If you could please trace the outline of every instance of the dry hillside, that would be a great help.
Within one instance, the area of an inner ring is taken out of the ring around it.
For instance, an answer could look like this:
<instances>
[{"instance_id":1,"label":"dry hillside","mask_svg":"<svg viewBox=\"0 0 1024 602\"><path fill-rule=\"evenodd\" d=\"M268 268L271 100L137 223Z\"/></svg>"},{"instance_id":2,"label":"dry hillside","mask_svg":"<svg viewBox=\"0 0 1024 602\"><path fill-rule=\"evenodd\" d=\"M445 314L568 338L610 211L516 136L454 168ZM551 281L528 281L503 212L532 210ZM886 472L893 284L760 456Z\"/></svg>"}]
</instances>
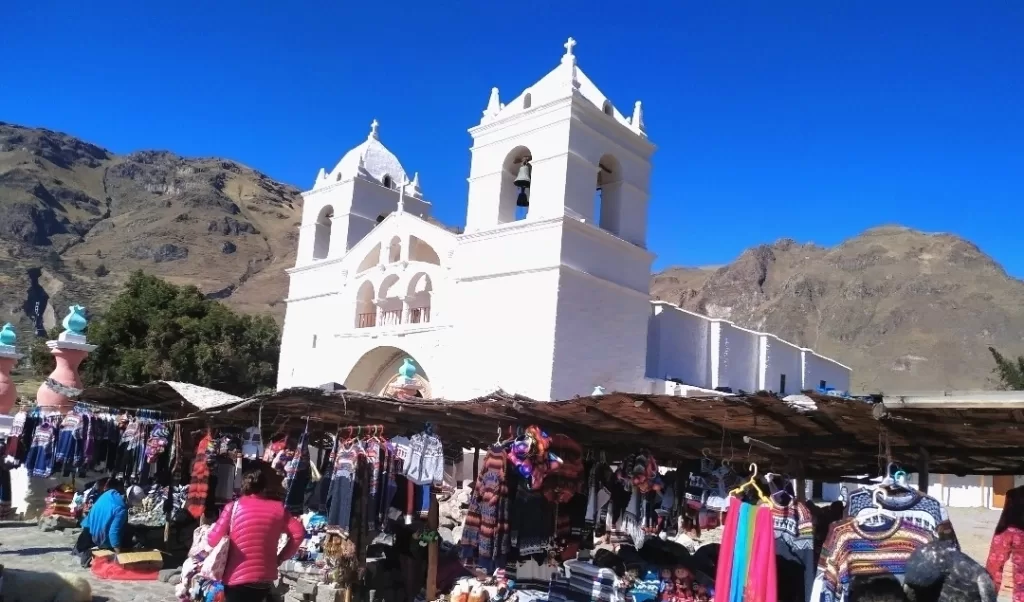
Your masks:
<instances>
[{"instance_id":1,"label":"dry hillside","mask_svg":"<svg viewBox=\"0 0 1024 602\"><path fill-rule=\"evenodd\" d=\"M0 313L28 331L38 304L45 326L49 329L73 301L99 308L131 271L140 268L177 283L193 284L245 311L273 311L279 315L287 284L283 268L293 264L301 199L298 191L236 162L212 158L188 159L164 151L143 151L121 156L61 133L0 123L0 279Z\"/></svg>"},{"instance_id":2,"label":"dry hillside","mask_svg":"<svg viewBox=\"0 0 1024 602\"><path fill-rule=\"evenodd\" d=\"M990 345L1012 354L1024 353L1024 282L1008 276L1000 266L967 240L947 234L928 234L900 227L874 228L831 249L786 239L745 251L734 263L714 270L671 268L652 277L652 293L655 297L745 326L773 333L837 359L854 368L853 390L861 392L992 388Z\"/></svg>"}]
</instances>

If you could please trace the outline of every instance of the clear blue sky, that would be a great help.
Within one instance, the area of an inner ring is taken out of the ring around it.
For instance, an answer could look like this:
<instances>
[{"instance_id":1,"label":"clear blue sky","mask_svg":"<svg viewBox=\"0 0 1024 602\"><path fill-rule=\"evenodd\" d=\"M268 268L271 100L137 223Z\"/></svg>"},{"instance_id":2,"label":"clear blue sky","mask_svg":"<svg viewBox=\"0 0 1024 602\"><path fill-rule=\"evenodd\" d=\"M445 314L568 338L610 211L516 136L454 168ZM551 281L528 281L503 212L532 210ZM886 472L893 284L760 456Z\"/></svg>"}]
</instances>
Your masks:
<instances>
[{"instance_id":1,"label":"clear blue sky","mask_svg":"<svg viewBox=\"0 0 1024 602\"><path fill-rule=\"evenodd\" d=\"M642 99L649 136L656 144L649 247L660 255L656 266L722 264L753 244L787 237L830 245L876 224L897 223L925 230L954 232L973 240L1019 277L1024 276L1024 254L1019 250L1024 211L1024 3L1017 0L862 2L815 0L780 2L605 1L515 2L406 2L182 0L176 2L12 0L5 3L0 48L0 120L65 130L118 152L161 147L186 155L227 156L306 189L321 166L331 168L344 152L365 138L371 118L380 120L382 139L410 171L419 171L438 218L457 225L464 221L470 138L465 130L477 123L493 85L509 100L557 65L566 36L576 37L580 68L621 108Z\"/></svg>"}]
</instances>

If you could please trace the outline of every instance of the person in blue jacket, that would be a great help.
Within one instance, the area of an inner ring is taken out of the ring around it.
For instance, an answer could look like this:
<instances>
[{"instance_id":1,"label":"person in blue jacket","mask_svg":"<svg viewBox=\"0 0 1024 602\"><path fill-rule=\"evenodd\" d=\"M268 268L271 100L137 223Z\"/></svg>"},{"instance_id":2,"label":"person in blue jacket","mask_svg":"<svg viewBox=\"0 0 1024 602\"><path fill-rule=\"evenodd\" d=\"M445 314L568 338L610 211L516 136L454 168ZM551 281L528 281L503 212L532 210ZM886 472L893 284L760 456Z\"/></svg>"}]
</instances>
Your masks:
<instances>
[{"instance_id":1,"label":"person in blue jacket","mask_svg":"<svg viewBox=\"0 0 1024 602\"><path fill-rule=\"evenodd\" d=\"M117 553L130 546L131 538L128 532L128 507L140 503L145 493L139 487L133 486L126 496L124 484L118 480L110 480L106 490L96 501L82 523L82 529L74 550L80 557L83 568L91 563L93 548L110 549Z\"/></svg>"}]
</instances>

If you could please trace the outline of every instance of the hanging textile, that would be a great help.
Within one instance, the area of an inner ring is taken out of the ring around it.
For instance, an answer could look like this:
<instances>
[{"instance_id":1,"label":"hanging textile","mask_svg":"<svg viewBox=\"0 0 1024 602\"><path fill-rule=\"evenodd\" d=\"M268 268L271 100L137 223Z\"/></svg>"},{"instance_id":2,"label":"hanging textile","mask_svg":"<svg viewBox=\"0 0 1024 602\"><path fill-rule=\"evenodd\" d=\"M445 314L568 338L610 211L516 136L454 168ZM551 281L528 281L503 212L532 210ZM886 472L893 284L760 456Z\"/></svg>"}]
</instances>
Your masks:
<instances>
[{"instance_id":1,"label":"hanging textile","mask_svg":"<svg viewBox=\"0 0 1024 602\"><path fill-rule=\"evenodd\" d=\"M510 533L509 472L506 465L507 460L505 452L501 446L493 446L489 450L482 464L482 468L471 495L460 546L462 559L467 566L477 566L488 572L504 567L511 548Z\"/></svg>"},{"instance_id":2,"label":"hanging textile","mask_svg":"<svg viewBox=\"0 0 1024 602\"><path fill-rule=\"evenodd\" d=\"M852 577L890 574L900 579L904 575L909 557L919 548L936 539L935 535L927 528L901 518L884 518L884 522L876 526L859 523L857 519L850 518L834 524L822 548L818 571L821 587L821 602L844 602Z\"/></svg>"},{"instance_id":3,"label":"hanging textile","mask_svg":"<svg viewBox=\"0 0 1024 602\"><path fill-rule=\"evenodd\" d=\"M212 435L208 431L196 446L196 456L192 466L188 497L186 509L192 517L198 519L204 515L208 498L211 469L208 462L209 450L213 444Z\"/></svg>"},{"instance_id":4,"label":"hanging textile","mask_svg":"<svg viewBox=\"0 0 1024 602\"><path fill-rule=\"evenodd\" d=\"M886 495L878 500L882 508L912 523L928 530L937 538L941 529L949 534L948 538L959 548L947 511L937 499L912 489L901 487L887 487ZM874 489L862 488L850 494L846 509L846 516L853 518L860 517L865 513L871 513L875 503L872 497ZM867 519L866 525L880 525L880 518Z\"/></svg>"},{"instance_id":5,"label":"hanging textile","mask_svg":"<svg viewBox=\"0 0 1024 602\"><path fill-rule=\"evenodd\" d=\"M986 565L986 569L993 580L997 593L1002 586L1003 574L1006 563L1011 561L1013 580L1013 602L1024 602L1024 487L1017 487L1007 492L1003 508L992 539Z\"/></svg>"},{"instance_id":6,"label":"hanging textile","mask_svg":"<svg viewBox=\"0 0 1024 602\"><path fill-rule=\"evenodd\" d=\"M775 543L779 590L779 599L785 602L810 602L817 565L814 555L814 528L812 515L804 502L795 500L787 506L772 506L771 510Z\"/></svg>"}]
</instances>

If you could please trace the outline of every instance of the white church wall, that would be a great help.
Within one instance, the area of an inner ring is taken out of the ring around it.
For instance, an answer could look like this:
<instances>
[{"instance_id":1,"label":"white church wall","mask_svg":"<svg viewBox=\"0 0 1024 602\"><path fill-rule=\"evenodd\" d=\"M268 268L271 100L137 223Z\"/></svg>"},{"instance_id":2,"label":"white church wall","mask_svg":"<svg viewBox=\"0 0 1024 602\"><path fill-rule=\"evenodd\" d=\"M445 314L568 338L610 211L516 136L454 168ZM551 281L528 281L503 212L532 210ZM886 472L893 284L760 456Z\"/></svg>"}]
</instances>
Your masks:
<instances>
[{"instance_id":1,"label":"white church wall","mask_svg":"<svg viewBox=\"0 0 1024 602\"><path fill-rule=\"evenodd\" d=\"M757 389L771 391L784 395L796 393L801 390L802 372L802 355L799 347L770 334L759 334L759 381ZM783 389L783 379L786 384Z\"/></svg>"},{"instance_id":2,"label":"white church wall","mask_svg":"<svg viewBox=\"0 0 1024 602\"><path fill-rule=\"evenodd\" d=\"M493 276L485 275L459 280L453 289L453 315L458 316L448 352L452 369L444 386L450 399L469 399L500 389L540 400L550 399L554 348L556 304L560 270L556 267ZM467 250L459 249L460 256L473 254Z\"/></svg>"},{"instance_id":3,"label":"white church wall","mask_svg":"<svg viewBox=\"0 0 1024 602\"><path fill-rule=\"evenodd\" d=\"M707 388L711 388L711 368L708 355L710 351L709 339L711 322L708 318L663 302L653 302L648 337L648 361L647 376L653 378L676 379L693 386Z\"/></svg>"},{"instance_id":4,"label":"white church wall","mask_svg":"<svg viewBox=\"0 0 1024 602\"><path fill-rule=\"evenodd\" d=\"M647 293L650 280L649 274L653 256L647 251L629 243L591 224L582 223L572 219L566 219L563 226L562 245L562 264L633 290Z\"/></svg>"},{"instance_id":5,"label":"white church wall","mask_svg":"<svg viewBox=\"0 0 1024 602\"><path fill-rule=\"evenodd\" d=\"M725 320L715 320L719 324L718 345L718 381L714 387L731 387L734 392L741 390L752 392L756 391L758 383L759 333L738 327Z\"/></svg>"},{"instance_id":6,"label":"white church wall","mask_svg":"<svg viewBox=\"0 0 1024 602\"><path fill-rule=\"evenodd\" d=\"M804 348L802 352L803 372L803 389L818 389L823 380L827 387L833 388L837 391L849 391L852 369L836 361L818 354L810 349Z\"/></svg>"},{"instance_id":7,"label":"white church wall","mask_svg":"<svg viewBox=\"0 0 1024 602\"><path fill-rule=\"evenodd\" d=\"M608 391L641 391L645 382L647 335L647 324L650 310L648 295L623 288L615 284L564 266L560 271L559 292L554 352L554 367L550 394L544 398L557 399L569 399L576 395L590 395L596 386L602 386Z\"/></svg>"}]
</instances>

